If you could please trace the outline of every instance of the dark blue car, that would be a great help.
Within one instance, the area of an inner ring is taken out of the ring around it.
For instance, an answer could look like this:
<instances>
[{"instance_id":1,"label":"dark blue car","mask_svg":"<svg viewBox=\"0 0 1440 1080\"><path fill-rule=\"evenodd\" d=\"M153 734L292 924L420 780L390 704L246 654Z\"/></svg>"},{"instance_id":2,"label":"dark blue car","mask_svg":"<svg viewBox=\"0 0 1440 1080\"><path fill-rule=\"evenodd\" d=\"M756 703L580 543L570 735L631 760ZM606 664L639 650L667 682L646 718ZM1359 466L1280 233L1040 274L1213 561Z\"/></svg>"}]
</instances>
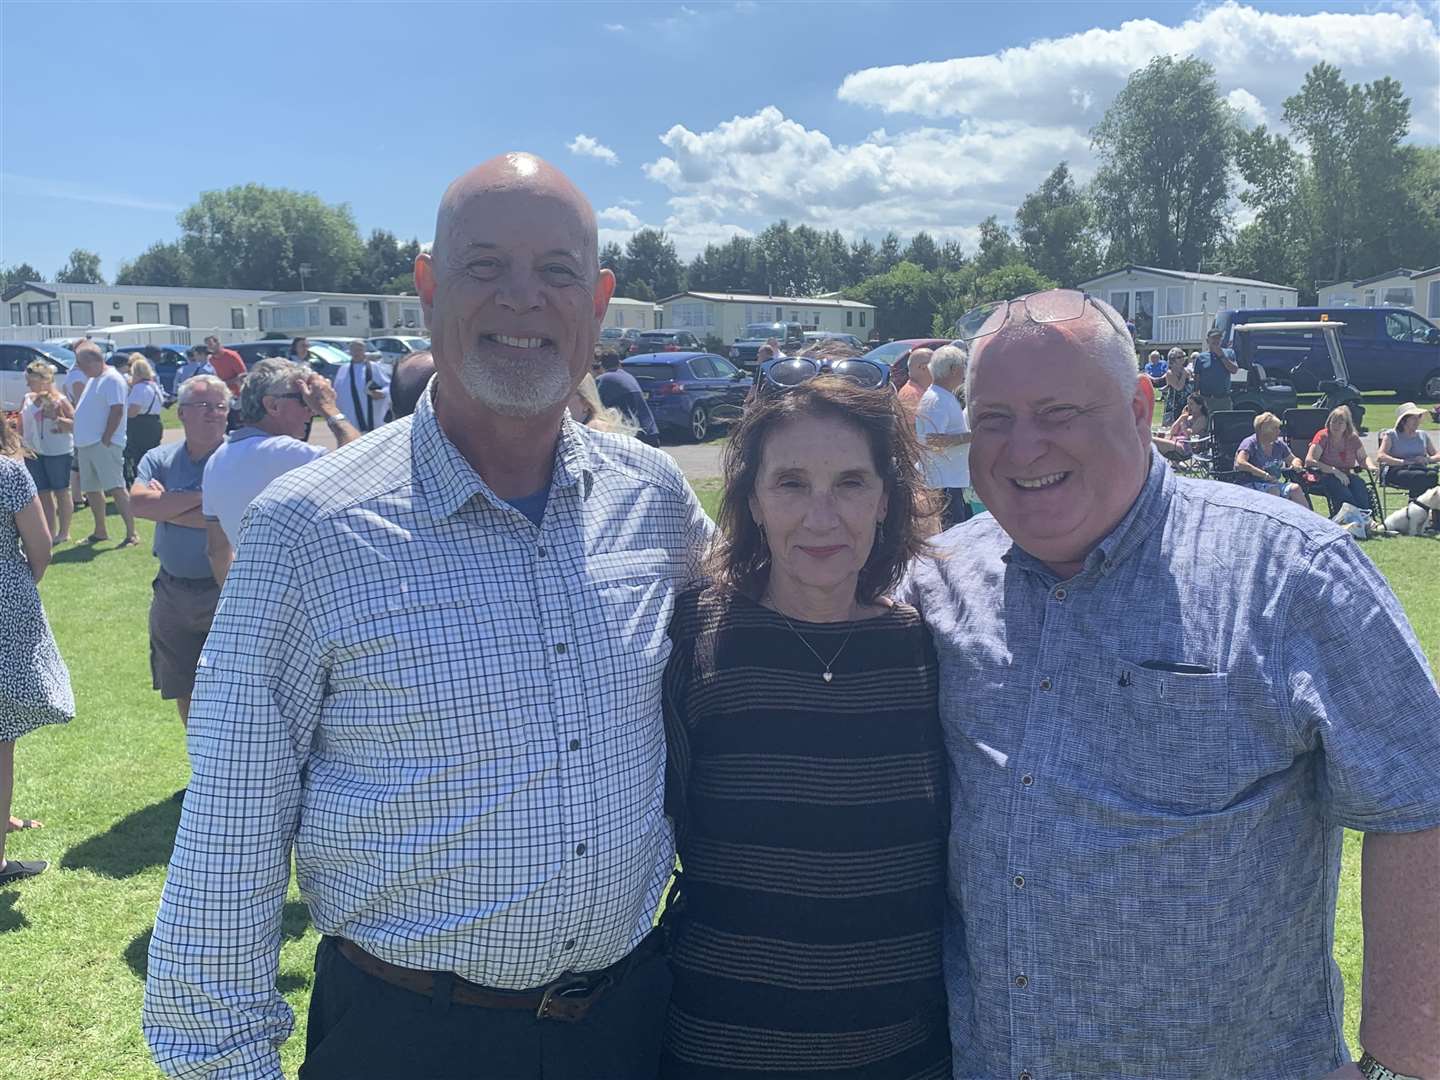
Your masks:
<instances>
[{"instance_id":1,"label":"dark blue car","mask_svg":"<svg viewBox=\"0 0 1440 1080\"><path fill-rule=\"evenodd\" d=\"M157 379L168 397L173 397L176 391L175 382L180 366L186 362L189 346L179 343L136 346L118 346L106 362L115 367L122 358L127 358L134 353L138 353L146 357L154 369Z\"/></svg>"},{"instance_id":2,"label":"dark blue car","mask_svg":"<svg viewBox=\"0 0 1440 1080\"><path fill-rule=\"evenodd\" d=\"M622 360L622 368L638 381L661 431L680 432L698 442L707 439L716 426L723 426L738 419L753 380L728 360L715 354L695 352L665 352L640 355Z\"/></svg>"}]
</instances>

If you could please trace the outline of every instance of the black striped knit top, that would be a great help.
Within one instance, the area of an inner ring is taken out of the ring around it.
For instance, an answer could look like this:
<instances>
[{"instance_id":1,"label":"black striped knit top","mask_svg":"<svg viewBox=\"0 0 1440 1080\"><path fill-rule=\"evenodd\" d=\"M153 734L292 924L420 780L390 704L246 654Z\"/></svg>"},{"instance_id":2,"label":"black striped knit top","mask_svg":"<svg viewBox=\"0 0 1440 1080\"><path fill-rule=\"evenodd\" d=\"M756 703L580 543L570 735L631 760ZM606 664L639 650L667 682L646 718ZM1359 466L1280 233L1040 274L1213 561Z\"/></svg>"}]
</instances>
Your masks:
<instances>
[{"instance_id":1,"label":"black striped knit top","mask_svg":"<svg viewBox=\"0 0 1440 1080\"><path fill-rule=\"evenodd\" d=\"M937 709L937 666L929 634L918 612L904 604L860 622L817 624L785 619L748 598L711 591L679 597L671 627L674 648L663 687L668 748L667 805L676 827L683 877L683 899L672 958L675 982L667 1024L663 1077L714 1080L780 1075L875 1080L949 1080L950 1051L941 963L941 928L945 901L946 773ZM829 661L849 633L827 683L817 654Z\"/></svg>"}]
</instances>

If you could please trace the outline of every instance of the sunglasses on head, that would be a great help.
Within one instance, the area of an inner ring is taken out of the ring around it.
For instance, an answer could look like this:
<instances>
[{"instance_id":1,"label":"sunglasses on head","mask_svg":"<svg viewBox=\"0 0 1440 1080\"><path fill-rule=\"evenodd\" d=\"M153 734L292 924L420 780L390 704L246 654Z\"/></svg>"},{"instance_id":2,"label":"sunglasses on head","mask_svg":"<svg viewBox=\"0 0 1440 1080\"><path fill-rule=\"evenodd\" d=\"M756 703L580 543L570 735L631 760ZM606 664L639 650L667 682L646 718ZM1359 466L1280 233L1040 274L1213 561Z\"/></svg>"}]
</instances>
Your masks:
<instances>
[{"instance_id":1,"label":"sunglasses on head","mask_svg":"<svg viewBox=\"0 0 1440 1080\"><path fill-rule=\"evenodd\" d=\"M773 361L763 370L764 385L777 390L788 389L822 375L845 378L867 389L876 389L888 384L889 372L886 366L862 358L818 359L803 357L795 357Z\"/></svg>"}]
</instances>

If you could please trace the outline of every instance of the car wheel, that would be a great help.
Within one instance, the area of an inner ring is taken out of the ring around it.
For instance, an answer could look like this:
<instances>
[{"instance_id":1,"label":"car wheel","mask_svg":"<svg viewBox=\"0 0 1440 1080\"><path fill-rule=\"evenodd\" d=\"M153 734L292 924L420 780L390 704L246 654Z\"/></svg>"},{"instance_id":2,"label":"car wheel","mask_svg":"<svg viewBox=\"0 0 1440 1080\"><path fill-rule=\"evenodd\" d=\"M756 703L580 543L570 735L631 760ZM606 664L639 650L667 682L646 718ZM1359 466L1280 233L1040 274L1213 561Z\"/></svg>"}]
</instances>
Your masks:
<instances>
[{"instance_id":1,"label":"car wheel","mask_svg":"<svg viewBox=\"0 0 1440 1080\"><path fill-rule=\"evenodd\" d=\"M1417 400L1429 402L1440 402L1440 370L1436 370L1428 375L1421 383Z\"/></svg>"},{"instance_id":2,"label":"car wheel","mask_svg":"<svg viewBox=\"0 0 1440 1080\"><path fill-rule=\"evenodd\" d=\"M710 418L704 407L697 405L690 414L690 436L697 443L704 442L710 433L711 423Z\"/></svg>"}]
</instances>

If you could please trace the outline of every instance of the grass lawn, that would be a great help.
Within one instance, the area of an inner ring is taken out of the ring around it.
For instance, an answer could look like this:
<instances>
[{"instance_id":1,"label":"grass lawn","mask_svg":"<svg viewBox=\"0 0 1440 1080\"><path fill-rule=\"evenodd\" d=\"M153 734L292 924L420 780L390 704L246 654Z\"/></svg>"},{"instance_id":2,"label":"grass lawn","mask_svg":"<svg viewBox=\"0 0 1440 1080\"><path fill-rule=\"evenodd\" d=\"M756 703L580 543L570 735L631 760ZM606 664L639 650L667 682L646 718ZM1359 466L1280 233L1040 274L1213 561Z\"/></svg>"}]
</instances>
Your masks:
<instances>
[{"instance_id":1,"label":"grass lawn","mask_svg":"<svg viewBox=\"0 0 1440 1080\"><path fill-rule=\"evenodd\" d=\"M73 678L79 716L71 725L38 731L18 742L15 813L45 820L46 829L11 835L7 849L13 857L50 859L52 870L0 895L0 1055L5 1075L28 1080L79 1080L157 1077L138 1029L146 950L180 807L170 798L188 779L182 732L174 710L149 689L146 620L154 562L149 552L150 525L140 522L147 545L137 549L64 547L41 586L44 602ZM1430 540L1396 538L1366 547L1400 593L1434 667L1440 667L1440 602L1430 585L1440 545ZM316 935L296 895L286 911L280 985L297 1014L297 1029L284 1051L285 1070L292 1076L299 1066ZM1359 920L1359 836L1347 836L1336 950L1346 981L1347 1030L1352 1040L1358 1018L1361 947ZM701 494L713 513L717 494L712 483ZM118 519L111 519L111 536L123 535Z\"/></svg>"}]
</instances>

